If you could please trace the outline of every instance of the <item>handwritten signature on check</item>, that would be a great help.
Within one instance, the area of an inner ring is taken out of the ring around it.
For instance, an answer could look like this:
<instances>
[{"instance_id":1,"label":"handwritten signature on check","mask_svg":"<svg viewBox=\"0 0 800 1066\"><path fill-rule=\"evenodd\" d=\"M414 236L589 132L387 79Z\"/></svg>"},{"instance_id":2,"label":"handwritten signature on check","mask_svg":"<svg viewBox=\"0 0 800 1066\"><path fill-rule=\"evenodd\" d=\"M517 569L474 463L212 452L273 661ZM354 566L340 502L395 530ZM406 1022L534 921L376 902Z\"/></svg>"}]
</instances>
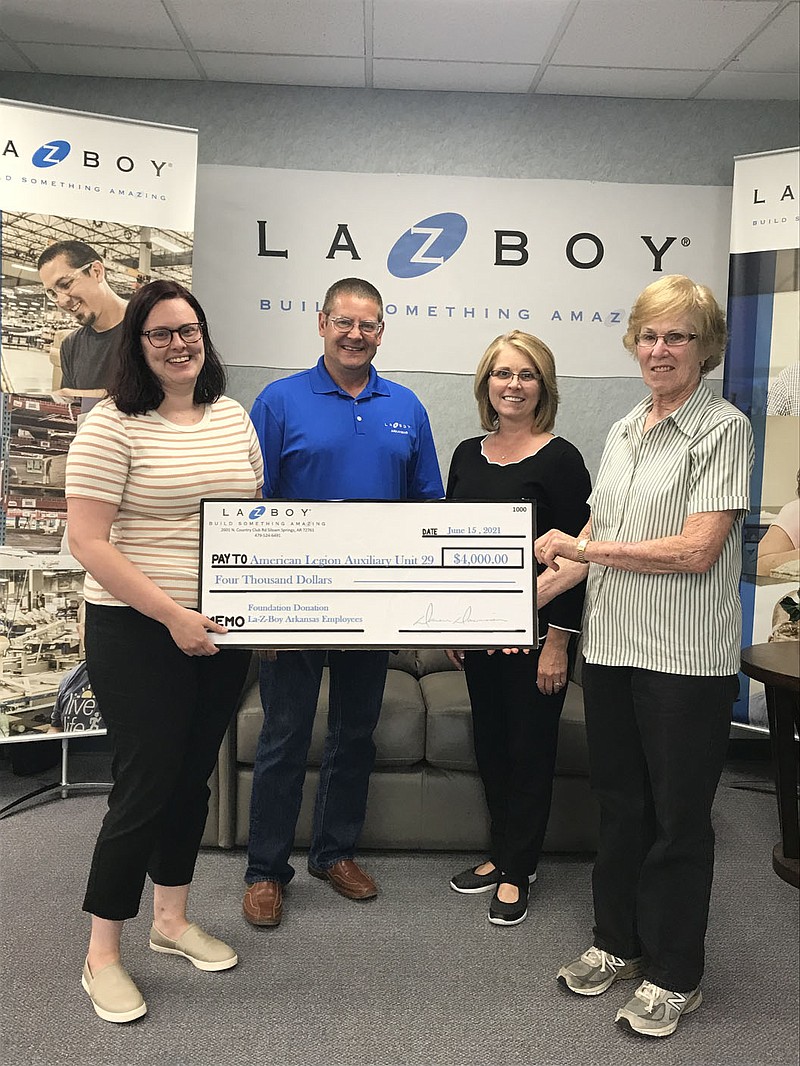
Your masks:
<instances>
[{"instance_id":1,"label":"handwritten signature on check","mask_svg":"<svg viewBox=\"0 0 800 1066\"><path fill-rule=\"evenodd\" d=\"M438 618L434 616L434 603L429 603L420 617L411 624L415 627L424 628L447 626L453 628L476 624L499 623L506 623L507 619L495 617L479 618L473 616L471 607L467 606L461 613L454 618Z\"/></svg>"}]
</instances>

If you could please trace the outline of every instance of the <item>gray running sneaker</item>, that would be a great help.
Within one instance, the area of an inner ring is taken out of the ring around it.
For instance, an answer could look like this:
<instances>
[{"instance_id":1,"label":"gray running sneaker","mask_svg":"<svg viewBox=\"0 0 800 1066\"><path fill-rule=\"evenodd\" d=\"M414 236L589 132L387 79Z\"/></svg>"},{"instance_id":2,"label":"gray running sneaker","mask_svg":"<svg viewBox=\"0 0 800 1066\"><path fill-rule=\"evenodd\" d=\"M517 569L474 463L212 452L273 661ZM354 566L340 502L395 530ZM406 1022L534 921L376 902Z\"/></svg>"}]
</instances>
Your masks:
<instances>
[{"instance_id":1,"label":"gray running sneaker","mask_svg":"<svg viewBox=\"0 0 800 1066\"><path fill-rule=\"evenodd\" d=\"M633 996L624 1007L618 1010L615 1020L618 1025L644 1035L659 1037L669 1036L675 1031L682 1015L690 1013L702 1004L702 993L699 987L689 992L683 993L666 990L645 980L636 990Z\"/></svg>"},{"instance_id":2,"label":"gray running sneaker","mask_svg":"<svg viewBox=\"0 0 800 1066\"><path fill-rule=\"evenodd\" d=\"M641 975L641 958L626 960L592 946L577 959L561 968L557 975L557 979L572 991L581 995L593 996L603 993L618 979L631 979Z\"/></svg>"}]
</instances>

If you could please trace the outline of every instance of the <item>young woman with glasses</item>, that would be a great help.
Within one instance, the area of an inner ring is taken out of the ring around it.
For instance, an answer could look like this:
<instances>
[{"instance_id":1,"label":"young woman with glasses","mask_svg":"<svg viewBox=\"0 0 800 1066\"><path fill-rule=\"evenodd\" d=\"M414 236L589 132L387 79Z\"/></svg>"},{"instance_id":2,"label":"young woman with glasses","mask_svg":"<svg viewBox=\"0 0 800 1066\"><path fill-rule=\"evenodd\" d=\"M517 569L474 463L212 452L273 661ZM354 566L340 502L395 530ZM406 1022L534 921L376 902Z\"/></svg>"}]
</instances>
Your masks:
<instances>
[{"instance_id":1,"label":"young woman with glasses","mask_svg":"<svg viewBox=\"0 0 800 1066\"><path fill-rule=\"evenodd\" d=\"M181 956L201 970L219 971L237 963L236 951L188 921L187 898L207 814L208 780L247 673L250 655L246 650L216 647L210 635L226 631L197 610L200 499L204 497L259 497L264 475L259 444L246 411L224 395L225 373L209 336L201 306L189 291L173 281L155 281L138 290L127 305L117 357L117 374L106 398L89 413L70 449L67 467L68 532L71 551L86 569L86 654L89 676L112 742L114 783L94 853L84 905L93 920L82 982L98 1015L108 1022L128 1022L146 1013L145 1000L119 960L122 922L137 915L146 876L154 882L154 919L148 944L157 952Z\"/></svg>"}]
</instances>

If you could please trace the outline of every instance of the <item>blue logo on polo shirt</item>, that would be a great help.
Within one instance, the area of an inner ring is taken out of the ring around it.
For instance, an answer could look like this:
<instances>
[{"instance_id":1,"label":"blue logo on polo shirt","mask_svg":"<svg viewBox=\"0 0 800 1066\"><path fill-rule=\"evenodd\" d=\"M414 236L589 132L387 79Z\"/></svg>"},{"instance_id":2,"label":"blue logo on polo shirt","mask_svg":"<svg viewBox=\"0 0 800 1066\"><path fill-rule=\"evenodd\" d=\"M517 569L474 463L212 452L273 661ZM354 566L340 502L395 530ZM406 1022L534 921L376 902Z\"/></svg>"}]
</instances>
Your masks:
<instances>
[{"instance_id":1,"label":"blue logo on polo shirt","mask_svg":"<svg viewBox=\"0 0 800 1066\"><path fill-rule=\"evenodd\" d=\"M403 279L416 278L431 272L451 258L460 247L466 236L468 227L466 219L462 215L452 212L443 212L424 219L409 228L394 244L387 259L387 268L393 276Z\"/></svg>"},{"instance_id":2,"label":"blue logo on polo shirt","mask_svg":"<svg viewBox=\"0 0 800 1066\"><path fill-rule=\"evenodd\" d=\"M37 148L32 157L32 164L38 168L47 168L55 165L62 161L67 157L71 150L71 146L69 142L61 140L53 140Z\"/></svg>"}]
</instances>

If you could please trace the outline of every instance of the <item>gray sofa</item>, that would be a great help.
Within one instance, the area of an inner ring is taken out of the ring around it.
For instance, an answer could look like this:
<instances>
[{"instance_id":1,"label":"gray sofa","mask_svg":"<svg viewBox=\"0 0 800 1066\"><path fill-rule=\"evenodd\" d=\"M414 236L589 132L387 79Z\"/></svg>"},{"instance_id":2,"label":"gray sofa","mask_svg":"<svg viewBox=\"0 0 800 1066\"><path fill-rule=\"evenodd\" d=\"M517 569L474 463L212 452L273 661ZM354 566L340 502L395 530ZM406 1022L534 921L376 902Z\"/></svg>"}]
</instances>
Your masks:
<instances>
[{"instance_id":1,"label":"gray sofa","mask_svg":"<svg viewBox=\"0 0 800 1066\"><path fill-rule=\"evenodd\" d=\"M488 844L488 818L473 751L471 717L464 674L453 668L443 651L428 650L391 652L381 718L375 734L377 757L371 780L366 820L361 840L363 848L485 851ZM212 797L203 844L225 847L246 846L253 762L263 717L255 663L234 720L223 743L218 766L211 781ZM544 847L546 851L567 852L592 851L597 843L598 814L589 790L586 742L579 677L571 680L559 731L559 748L552 810ZM327 717L327 671L326 667L313 732L304 794L295 843L307 847Z\"/></svg>"}]
</instances>

